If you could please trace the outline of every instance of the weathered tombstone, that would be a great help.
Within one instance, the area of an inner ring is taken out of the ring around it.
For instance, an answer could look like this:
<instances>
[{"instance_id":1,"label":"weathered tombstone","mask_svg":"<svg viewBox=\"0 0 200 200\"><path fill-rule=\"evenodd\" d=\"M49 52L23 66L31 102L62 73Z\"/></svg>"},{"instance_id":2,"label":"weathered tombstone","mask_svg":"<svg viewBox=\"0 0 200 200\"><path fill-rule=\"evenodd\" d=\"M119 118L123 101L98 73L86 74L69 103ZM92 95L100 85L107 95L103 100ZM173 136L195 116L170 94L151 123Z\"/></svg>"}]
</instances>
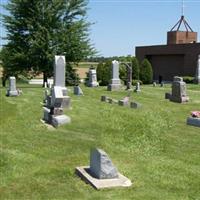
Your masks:
<instances>
[{"instance_id":1,"label":"weathered tombstone","mask_svg":"<svg viewBox=\"0 0 200 200\"><path fill-rule=\"evenodd\" d=\"M115 60L113 61L112 62L112 75L111 73L112 77L111 75L112 78L109 85L108 85L107 89L108 91L119 90L121 87L121 83L119 77L119 62Z\"/></svg>"},{"instance_id":2,"label":"weathered tombstone","mask_svg":"<svg viewBox=\"0 0 200 200\"><path fill-rule=\"evenodd\" d=\"M103 150L99 149L92 149L90 155L90 172L93 177L100 179L105 179L118 178L118 173L117 169L113 164L111 160L108 156Z\"/></svg>"},{"instance_id":3,"label":"weathered tombstone","mask_svg":"<svg viewBox=\"0 0 200 200\"><path fill-rule=\"evenodd\" d=\"M164 83L163 80L160 84L160 87L164 87Z\"/></svg>"},{"instance_id":4,"label":"weathered tombstone","mask_svg":"<svg viewBox=\"0 0 200 200\"><path fill-rule=\"evenodd\" d=\"M137 84L136 84L134 92L141 92L140 85L140 83L138 81Z\"/></svg>"},{"instance_id":5,"label":"weathered tombstone","mask_svg":"<svg viewBox=\"0 0 200 200\"><path fill-rule=\"evenodd\" d=\"M108 97L106 96L101 96L101 101L103 102L107 102L108 101Z\"/></svg>"},{"instance_id":6,"label":"weathered tombstone","mask_svg":"<svg viewBox=\"0 0 200 200\"><path fill-rule=\"evenodd\" d=\"M77 167L76 170L76 174L79 176L88 183L90 183L94 188L98 189L114 187L128 187L132 185L131 181L127 178L118 172L117 168L114 166L110 158L109 157L103 150L99 149L92 149L90 155L90 166L84 167Z\"/></svg>"},{"instance_id":7,"label":"weathered tombstone","mask_svg":"<svg viewBox=\"0 0 200 200\"><path fill-rule=\"evenodd\" d=\"M81 86L74 86L74 95L83 95L83 92L81 88L79 87Z\"/></svg>"},{"instance_id":8,"label":"weathered tombstone","mask_svg":"<svg viewBox=\"0 0 200 200\"><path fill-rule=\"evenodd\" d=\"M183 78L175 76L173 80L172 87L172 93L170 97L170 101L181 103L184 102L188 102L189 100L189 98L186 93L186 84L187 83L183 82Z\"/></svg>"},{"instance_id":9,"label":"weathered tombstone","mask_svg":"<svg viewBox=\"0 0 200 200\"><path fill-rule=\"evenodd\" d=\"M200 54L198 57L197 63L197 67L195 77L195 82L198 84L200 84Z\"/></svg>"},{"instance_id":10,"label":"weathered tombstone","mask_svg":"<svg viewBox=\"0 0 200 200\"><path fill-rule=\"evenodd\" d=\"M44 83L44 88L47 88L47 82Z\"/></svg>"},{"instance_id":11,"label":"weathered tombstone","mask_svg":"<svg viewBox=\"0 0 200 200\"><path fill-rule=\"evenodd\" d=\"M96 69L91 69L90 67L89 72L89 77L88 86L91 87L95 87L99 86L99 83L97 82Z\"/></svg>"},{"instance_id":12,"label":"weathered tombstone","mask_svg":"<svg viewBox=\"0 0 200 200\"><path fill-rule=\"evenodd\" d=\"M130 104L130 108L132 108L136 109L141 107L141 104L140 104L136 102L131 102Z\"/></svg>"},{"instance_id":13,"label":"weathered tombstone","mask_svg":"<svg viewBox=\"0 0 200 200\"><path fill-rule=\"evenodd\" d=\"M165 93L165 99L170 99L171 98L171 94L169 93Z\"/></svg>"},{"instance_id":14,"label":"weathered tombstone","mask_svg":"<svg viewBox=\"0 0 200 200\"><path fill-rule=\"evenodd\" d=\"M17 89L16 88L16 78L14 77L9 77L9 89L7 90L7 94L5 95L10 96L19 96L19 93Z\"/></svg>"},{"instance_id":15,"label":"weathered tombstone","mask_svg":"<svg viewBox=\"0 0 200 200\"><path fill-rule=\"evenodd\" d=\"M63 109L65 108L69 108L70 106L70 98L67 94L67 89L65 86L65 57L63 56L55 56L54 75L54 85L51 89L49 96L47 91L45 94L46 98L46 104L44 108L44 120L48 123L49 123L55 127L65 124L70 123L71 119L67 116L63 114Z\"/></svg>"},{"instance_id":16,"label":"weathered tombstone","mask_svg":"<svg viewBox=\"0 0 200 200\"><path fill-rule=\"evenodd\" d=\"M58 86L65 87L65 56L55 56L54 74L54 86Z\"/></svg>"},{"instance_id":17,"label":"weathered tombstone","mask_svg":"<svg viewBox=\"0 0 200 200\"><path fill-rule=\"evenodd\" d=\"M128 106L129 102L129 97L125 97L124 99L118 101L118 105L121 106Z\"/></svg>"},{"instance_id":18,"label":"weathered tombstone","mask_svg":"<svg viewBox=\"0 0 200 200\"><path fill-rule=\"evenodd\" d=\"M153 87L156 87L156 82L153 82Z\"/></svg>"}]
</instances>

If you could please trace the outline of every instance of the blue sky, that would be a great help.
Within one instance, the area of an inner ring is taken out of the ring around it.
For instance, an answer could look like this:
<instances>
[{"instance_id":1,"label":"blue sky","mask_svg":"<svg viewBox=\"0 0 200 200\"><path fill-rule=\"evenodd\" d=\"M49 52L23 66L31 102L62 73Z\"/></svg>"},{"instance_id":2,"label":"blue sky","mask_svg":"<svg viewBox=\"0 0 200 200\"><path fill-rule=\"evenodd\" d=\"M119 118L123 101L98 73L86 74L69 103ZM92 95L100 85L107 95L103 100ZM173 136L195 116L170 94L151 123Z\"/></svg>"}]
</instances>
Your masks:
<instances>
[{"instance_id":1,"label":"blue sky","mask_svg":"<svg viewBox=\"0 0 200 200\"><path fill-rule=\"evenodd\" d=\"M166 35L167 33L179 19L181 15L181 0L135 0L90 0L88 6L89 7L88 14L88 21L94 22L90 29L90 36L93 44L102 56L114 56L127 55L129 54L134 55L135 51L135 46L153 45L160 44L166 44ZM185 15L186 19L195 32L199 32L198 40L200 41L200 0L185 0ZM0 0L1 3L6 2L6 0ZM1 35L5 34L3 30L1 30Z\"/></svg>"}]
</instances>

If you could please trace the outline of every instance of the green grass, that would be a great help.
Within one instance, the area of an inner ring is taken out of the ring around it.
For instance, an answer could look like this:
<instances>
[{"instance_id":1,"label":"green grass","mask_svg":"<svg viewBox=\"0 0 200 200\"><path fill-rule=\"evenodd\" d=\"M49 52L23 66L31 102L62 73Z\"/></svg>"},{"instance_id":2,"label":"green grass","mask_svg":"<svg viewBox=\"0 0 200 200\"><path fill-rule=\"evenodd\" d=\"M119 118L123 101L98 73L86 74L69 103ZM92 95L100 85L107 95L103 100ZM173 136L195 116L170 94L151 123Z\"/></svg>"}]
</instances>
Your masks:
<instances>
[{"instance_id":1,"label":"green grass","mask_svg":"<svg viewBox=\"0 0 200 200\"><path fill-rule=\"evenodd\" d=\"M148 86L142 86L142 93L133 93L131 99L142 104L142 108L136 110L100 102L100 95L106 95L118 99L122 98L127 95L127 91L113 92L108 92L105 87L91 88L82 87L85 95L81 97L73 96L72 91L68 93L72 99L72 109L65 112L72 118L72 123L61 127L55 130L49 130L40 121L42 114L43 89L39 87L32 87L22 84L17 86L23 90L23 95L15 98L5 97L5 89L0 88L0 160L0 199L40 199L99 200L103 199L110 200L124 200L128 199L143 200L169 199L176 200L195 200L200 199L200 128L185 125L190 111L200 109L200 87L196 85L188 85L188 91L191 101L186 104L174 103L164 99L164 94L171 90L168 84L164 88ZM120 172L132 180L133 186L129 188L106 189L98 192L78 178L74 173L76 166L89 165L89 152L91 147L99 147L107 152Z\"/></svg>"}]
</instances>

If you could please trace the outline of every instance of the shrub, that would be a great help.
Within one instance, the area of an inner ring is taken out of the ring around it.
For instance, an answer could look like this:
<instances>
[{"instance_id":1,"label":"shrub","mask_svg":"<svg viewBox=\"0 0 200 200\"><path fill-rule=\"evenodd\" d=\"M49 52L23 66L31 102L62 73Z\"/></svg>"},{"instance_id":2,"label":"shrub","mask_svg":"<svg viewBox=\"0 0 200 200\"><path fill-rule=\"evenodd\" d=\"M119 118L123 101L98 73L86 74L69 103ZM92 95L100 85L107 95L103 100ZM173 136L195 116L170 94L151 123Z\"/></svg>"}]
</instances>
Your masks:
<instances>
[{"instance_id":1,"label":"shrub","mask_svg":"<svg viewBox=\"0 0 200 200\"><path fill-rule=\"evenodd\" d=\"M139 75L140 71L139 67L140 69L139 64L139 62L137 58L135 57L133 57L131 62L132 64L132 79L135 80L133 79L138 80L139 80Z\"/></svg>"},{"instance_id":2,"label":"shrub","mask_svg":"<svg viewBox=\"0 0 200 200\"><path fill-rule=\"evenodd\" d=\"M136 86L137 82L139 82L141 86L143 83L141 80L132 80L132 85L135 86Z\"/></svg>"},{"instance_id":3,"label":"shrub","mask_svg":"<svg viewBox=\"0 0 200 200\"><path fill-rule=\"evenodd\" d=\"M188 76L184 76L183 79L184 82L189 83L194 83L194 77Z\"/></svg>"},{"instance_id":4,"label":"shrub","mask_svg":"<svg viewBox=\"0 0 200 200\"><path fill-rule=\"evenodd\" d=\"M146 59L144 59L141 64L140 69L140 79L144 84L148 84L152 83L153 77L153 73L151 63Z\"/></svg>"},{"instance_id":5,"label":"shrub","mask_svg":"<svg viewBox=\"0 0 200 200\"><path fill-rule=\"evenodd\" d=\"M111 78L111 68L112 64L111 61L106 61L105 63L101 62L97 65L97 81L98 81L100 86L106 86L108 85Z\"/></svg>"}]
</instances>

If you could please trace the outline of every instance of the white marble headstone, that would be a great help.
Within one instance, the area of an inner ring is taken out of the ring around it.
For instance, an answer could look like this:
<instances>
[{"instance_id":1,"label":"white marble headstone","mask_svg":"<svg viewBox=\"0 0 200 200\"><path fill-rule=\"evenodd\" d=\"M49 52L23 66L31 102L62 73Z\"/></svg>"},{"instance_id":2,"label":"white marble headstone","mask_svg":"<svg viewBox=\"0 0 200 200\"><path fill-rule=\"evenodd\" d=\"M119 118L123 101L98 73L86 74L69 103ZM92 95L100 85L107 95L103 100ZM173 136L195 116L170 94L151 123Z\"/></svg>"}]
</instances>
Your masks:
<instances>
[{"instance_id":1,"label":"white marble headstone","mask_svg":"<svg viewBox=\"0 0 200 200\"><path fill-rule=\"evenodd\" d=\"M54 74L54 86L58 86L65 87L65 56L55 56Z\"/></svg>"}]
</instances>

